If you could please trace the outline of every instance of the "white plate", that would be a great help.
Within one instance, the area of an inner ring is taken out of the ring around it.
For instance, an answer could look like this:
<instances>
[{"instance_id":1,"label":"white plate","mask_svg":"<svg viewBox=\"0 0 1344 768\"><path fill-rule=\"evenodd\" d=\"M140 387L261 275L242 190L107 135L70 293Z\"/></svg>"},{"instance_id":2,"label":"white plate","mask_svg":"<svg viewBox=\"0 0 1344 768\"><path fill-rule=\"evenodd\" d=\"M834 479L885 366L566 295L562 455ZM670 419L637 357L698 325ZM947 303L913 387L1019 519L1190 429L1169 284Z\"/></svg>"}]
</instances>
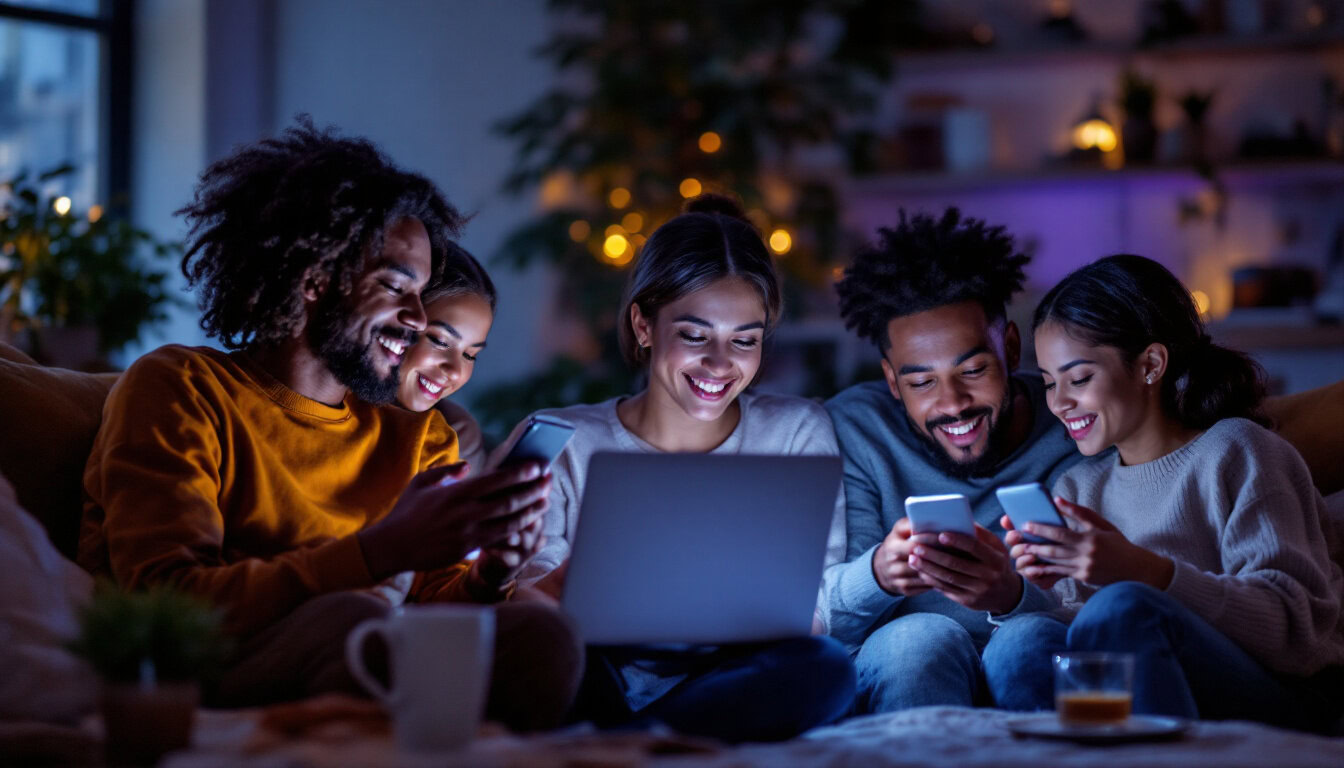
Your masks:
<instances>
[{"instance_id":1,"label":"white plate","mask_svg":"<svg viewBox=\"0 0 1344 768\"><path fill-rule=\"evenodd\" d=\"M1134 715L1121 723L1091 726L1067 726L1061 723L1055 714L1049 713L1034 717L1010 721L1005 725L1016 736L1070 741L1091 744L1104 744L1130 742L1170 740L1180 738L1189 727L1189 723L1182 719L1160 716Z\"/></svg>"}]
</instances>

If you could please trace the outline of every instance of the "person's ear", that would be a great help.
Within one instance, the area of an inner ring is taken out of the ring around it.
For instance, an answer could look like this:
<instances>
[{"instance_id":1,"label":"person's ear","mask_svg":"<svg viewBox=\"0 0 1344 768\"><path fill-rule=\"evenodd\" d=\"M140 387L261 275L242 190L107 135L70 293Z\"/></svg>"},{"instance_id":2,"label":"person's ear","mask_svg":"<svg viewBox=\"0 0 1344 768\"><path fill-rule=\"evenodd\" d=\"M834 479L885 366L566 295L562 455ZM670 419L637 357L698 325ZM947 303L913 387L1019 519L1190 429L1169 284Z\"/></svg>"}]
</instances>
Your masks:
<instances>
[{"instance_id":1,"label":"person's ear","mask_svg":"<svg viewBox=\"0 0 1344 768\"><path fill-rule=\"evenodd\" d=\"M1168 351L1165 345L1156 342L1149 345L1139 354L1137 369L1145 385L1154 385L1160 382L1167 369L1169 358Z\"/></svg>"},{"instance_id":2,"label":"person's ear","mask_svg":"<svg viewBox=\"0 0 1344 768\"><path fill-rule=\"evenodd\" d=\"M652 320L643 314L637 302L632 302L630 309L630 321L636 343L642 350L651 347L652 329Z\"/></svg>"},{"instance_id":3,"label":"person's ear","mask_svg":"<svg viewBox=\"0 0 1344 768\"><path fill-rule=\"evenodd\" d=\"M1017 370L1021 362L1021 353L1022 349L1020 331L1014 322L1006 321L1003 333L1003 344L1005 360L1007 367L1006 373L1011 374Z\"/></svg>"},{"instance_id":4,"label":"person's ear","mask_svg":"<svg viewBox=\"0 0 1344 768\"><path fill-rule=\"evenodd\" d=\"M881 360L881 365L882 371L890 392L897 401L901 401L901 397L898 385L898 379L895 369L884 354Z\"/></svg>"},{"instance_id":5,"label":"person's ear","mask_svg":"<svg viewBox=\"0 0 1344 768\"><path fill-rule=\"evenodd\" d=\"M301 286L302 295L305 301L310 303L315 302L322 296L326 289L328 280L326 275L320 273L313 269L309 269L304 275Z\"/></svg>"}]
</instances>

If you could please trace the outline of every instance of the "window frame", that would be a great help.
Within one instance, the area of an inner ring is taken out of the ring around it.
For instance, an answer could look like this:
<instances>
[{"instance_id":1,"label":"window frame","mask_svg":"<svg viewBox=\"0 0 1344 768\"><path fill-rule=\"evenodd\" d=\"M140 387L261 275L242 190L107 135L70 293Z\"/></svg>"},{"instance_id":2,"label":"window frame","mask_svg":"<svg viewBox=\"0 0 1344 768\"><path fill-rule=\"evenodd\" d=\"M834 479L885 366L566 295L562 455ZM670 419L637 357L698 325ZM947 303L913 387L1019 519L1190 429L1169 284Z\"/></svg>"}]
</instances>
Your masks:
<instances>
[{"instance_id":1,"label":"window frame","mask_svg":"<svg viewBox=\"0 0 1344 768\"><path fill-rule=\"evenodd\" d=\"M98 14L89 15L18 5L0 0L0 20L44 24L60 28L95 32L100 38L99 87L100 102L98 151L100 164L97 186L107 212L126 214L131 185L132 90L133 76L133 24L134 0L100 0Z\"/></svg>"}]
</instances>

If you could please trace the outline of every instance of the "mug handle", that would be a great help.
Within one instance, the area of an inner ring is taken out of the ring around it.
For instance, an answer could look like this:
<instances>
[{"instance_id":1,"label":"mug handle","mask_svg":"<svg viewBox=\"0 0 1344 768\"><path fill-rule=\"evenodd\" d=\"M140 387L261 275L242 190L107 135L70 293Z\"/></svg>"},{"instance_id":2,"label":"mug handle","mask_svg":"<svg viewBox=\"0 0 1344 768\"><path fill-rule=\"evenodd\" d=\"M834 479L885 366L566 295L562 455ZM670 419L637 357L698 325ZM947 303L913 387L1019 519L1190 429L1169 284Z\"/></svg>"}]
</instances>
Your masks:
<instances>
[{"instance_id":1,"label":"mug handle","mask_svg":"<svg viewBox=\"0 0 1344 768\"><path fill-rule=\"evenodd\" d=\"M391 649L391 639L388 634L389 622L382 619L369 619L356 626L346 637L346 660L349 671L358 682L376 698L385 704L389 703L391 692L380 683L365 667L362 652L365 641L370 634L381 633Z\"/></svg>"}]
</instances>

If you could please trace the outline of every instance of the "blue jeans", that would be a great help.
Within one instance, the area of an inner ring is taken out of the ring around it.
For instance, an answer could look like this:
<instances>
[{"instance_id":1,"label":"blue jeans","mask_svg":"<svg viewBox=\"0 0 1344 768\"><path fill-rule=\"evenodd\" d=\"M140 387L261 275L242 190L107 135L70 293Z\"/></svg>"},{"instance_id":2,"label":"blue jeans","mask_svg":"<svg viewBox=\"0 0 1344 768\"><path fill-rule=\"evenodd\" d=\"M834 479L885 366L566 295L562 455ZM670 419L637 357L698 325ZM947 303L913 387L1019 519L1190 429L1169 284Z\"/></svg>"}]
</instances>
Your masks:
<instances>
[{"instance_id":1,"label":"blue jeans","mask_svg":"<svg viewBox=\"0 0 1344 768\"><path fill-rule=\"evenodd\" d=\"M810 636L767 643L722 647L714 653L707 669L697 672L637 713L631 713L622 696L610 687L609 668L591 662L580 698L579 716L597 721L600 725L637 727L661 721L681 733L708 736L729 742L785 740L812 728L835 720L849 712L855 695L855 668L843 645L828 637Z\"/></svg>"},{"instance_id":2,"label":"blue jeans","mask_svg":"<svg viewBox=\"0 0 1344 768\"><path fill-rule=\"evenodd\" d=\"M1334 706L1306 681L1292 681L1270 672L1226 636L1164 592L1133 582L1121 582L1101 589L1087 601L1070 626L1044 614L1030 614L1007 621L992 636L983 654L984 675L996 705L1002 708L1020 710L1053 710L1053 654L1068 651L1105 651L1134 653L1135 661L1133 710L1137 713L1212 719L1244 719L1301 729L1324 728Z\"/></svg>"},{"instance_id":3,"label":"blue jeans","mask_svg":"<svg viewBox=\"0 0 1344 768\"><path fill-rule=\"evenodd\" d=\"M886 712L926 705L973 705L981 682L980 655L971 634L962 624L947 616L936 613L912 613L891 619L867 637L854 660L858 675L858 694L854 705L858 713Z\"/></svg>"}]
</instances>

